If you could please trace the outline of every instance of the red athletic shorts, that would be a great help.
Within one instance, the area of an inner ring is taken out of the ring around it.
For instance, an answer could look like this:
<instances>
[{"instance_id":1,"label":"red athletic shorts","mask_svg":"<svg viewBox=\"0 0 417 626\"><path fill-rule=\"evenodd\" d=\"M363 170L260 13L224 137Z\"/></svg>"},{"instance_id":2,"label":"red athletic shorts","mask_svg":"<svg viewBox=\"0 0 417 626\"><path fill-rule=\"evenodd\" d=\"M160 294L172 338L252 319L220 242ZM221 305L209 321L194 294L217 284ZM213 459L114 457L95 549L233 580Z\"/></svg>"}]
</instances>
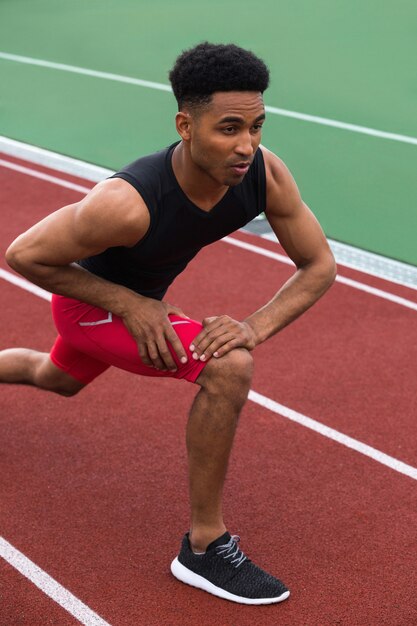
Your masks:
<instances>
[{"instance_id":1,"label":"red athletic shorts","mask_svg":"<svg viewBox=\"0 0 417 626\"><path fill-rule=\"evenodd\" d=\"M192 358L189 346L202 328L202 323L175 315L168 316L185 349L188 359L186 365L180 362L170 344L168 345L177 366L176 372L158 370L143 364L140 358L137 345L120 318L100 308L72 299L61 296L52 295L52 312L55 324L59 334L49 356L55 365L82 383L86 385L106 370L111 365L133 373L148 376L170 377L195 382L206 363Z\"/></svg>"}]
</instances>

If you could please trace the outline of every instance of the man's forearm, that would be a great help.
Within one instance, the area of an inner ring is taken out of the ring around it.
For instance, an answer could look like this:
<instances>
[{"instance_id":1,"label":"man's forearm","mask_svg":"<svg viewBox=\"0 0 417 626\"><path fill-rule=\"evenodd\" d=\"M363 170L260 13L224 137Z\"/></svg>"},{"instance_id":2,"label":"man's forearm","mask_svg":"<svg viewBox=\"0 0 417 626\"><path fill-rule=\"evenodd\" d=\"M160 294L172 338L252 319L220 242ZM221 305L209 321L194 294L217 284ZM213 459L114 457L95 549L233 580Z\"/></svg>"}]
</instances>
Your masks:
<instances>
[{"instance_id":1,"label":"man's forearm","mask_svg":"<svg viewBox=\"0 0 417 626\"><path fill-rule=\"evenodd\" d=\"M244 320L254 330L256 345L268 339L297 318L309 308L324 294L334 281L336 273L336 267L333 260L329 259L325 263L306 266L298 270L280 289L270 302Z\"/></svg>"},{"instance_id":2,"label":"man's forearm","mask_svg":"<svg viewBox=\"0 0 417 626\"><path fill-rule=\"evenodd\" d=\"M112 312L113 314L123 317L133 300L142 297L125 287L103 279L85 270L76 264L65 266L53 267L34 263L22 265L9 257L7 260L10 266L30 281L44 289L52 293L76 299Z\"/></svg>"}]
</instances>

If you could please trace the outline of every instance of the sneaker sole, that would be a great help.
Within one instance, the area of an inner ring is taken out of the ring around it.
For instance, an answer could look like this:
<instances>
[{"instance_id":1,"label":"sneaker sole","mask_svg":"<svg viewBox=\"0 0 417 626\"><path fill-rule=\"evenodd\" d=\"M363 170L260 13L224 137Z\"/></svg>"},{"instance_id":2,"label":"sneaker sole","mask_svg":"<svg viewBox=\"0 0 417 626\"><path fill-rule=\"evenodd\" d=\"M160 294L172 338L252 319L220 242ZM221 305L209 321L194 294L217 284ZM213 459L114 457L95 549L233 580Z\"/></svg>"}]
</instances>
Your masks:
<instances>
[{"instance_id":1,"label":"sneaker sole","mask_svg":"<svg viewBox=\"0 0 417 626\"><path fill-rule=\"evenodd\" d=\"M171 572L179 581L203 590L211 594L224 599L239 603L254 605L277 603L283 601L289 597L290 591L286 591L277 597L271 598L248 598L236 595L233 594L215 585L203 577L193 572L180 563L177 557L171 562Z\"/></svg>"}]
</instances>

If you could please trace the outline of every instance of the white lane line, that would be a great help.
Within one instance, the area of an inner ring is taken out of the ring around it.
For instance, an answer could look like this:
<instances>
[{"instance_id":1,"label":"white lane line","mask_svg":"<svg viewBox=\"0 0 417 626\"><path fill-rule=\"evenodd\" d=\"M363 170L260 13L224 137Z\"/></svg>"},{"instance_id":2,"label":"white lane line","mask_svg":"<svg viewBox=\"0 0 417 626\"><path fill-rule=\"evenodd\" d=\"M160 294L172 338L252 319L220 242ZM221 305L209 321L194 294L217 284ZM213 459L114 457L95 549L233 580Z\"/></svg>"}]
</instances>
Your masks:
<instances>
[{"instance_id":1,"label":"white lane line","mask_svg":"<svg viewBox=\"0 0 417 626\"><path fill-rule=\"evenodd\" d=\"M12 54L4 52L0 52L0 59L53 69L63 71L135 85L168 92L173 91L169 85L135 78L117 74L93 70L76 66L58 63L30 57ZM417 138L405 135L383 131L363 126L338 121L331 119L288 110L267 105L265 108L267 112L278 115L327 126L380 138L416 145L417 145Z\"/></svg>"},{"instance_id":2,"label":"white lane line","mask_svg":"<svg viewBox=\"0 0 417 626\"><path fill-rule=\"evenodd\" d=\"M379 254L361 249L348 244L333 240L328 237L327 240L335 256L338 265L380 278L387 280L388 282L401 285L417 291L417 266L379 255ZM261 234L259 238L271 241L276 245L278 241L276 235L271 231ZM244 226L244 230L251 231ZM1 138L0 140L0 151L1 149Z\"/></svg>"},{"instance_id":3,"label":"white lane line","mask_svg":"<svg viewBox=\"0 0 417 626\"><path fill-rule=\"evenodd\" d=\"M91 189L65 180L42 172L10 162L0 159L0 166L16 171L20 173L34 177L69 189L77 191L84 194L89 192Z\"/></svg>"},{"instance_id":4,"label":"white lane line","mask_svg":"<svg viewBox=\"0 0 417 626\"><path fill-rule=\"evenodd\" d=\"M322 435L371 458L389 467L394 470L417 480L417 469L402 462L361 442L339 432L313 419L303 415L260 394L250 389L249 396L250 400L274 412L317 432ZM0 277L47 300L51 300L51 294L37 287L34 289L32 284L24 279L20 279L14 275L4 270L0 269Z\"/></svg>"},{"instance_id":5,"label":"white lane line","mask_svg":"<svg viewBox=\"0 0 417 626\"><path fill-rule=\"evenodd\" d=\"M252 390L249 393L249 399L255 403L271 411L301 425L368 457L394 470L417 481L417 468L413 467L370 446L321 423L309 417L295 411Z\"/></svg>"},{"instance_id":6,"label":"white lane line","mask_svg":"<svg viewBox=\"0 0 417 626\"><path fill-rule=\"evenodd\" d=\"M108 622L103 619L80 600L34 563L2 537L0 537L0 556L53 600L85 626L111 626Z\"/></svg>"},{"instance_id":7,"label":"white lane line","mask_svg":"<svg viewBox=\"0 0 417 626\"><path fill-rule=\"evenodd\" d=\"M27 291L47 301L51 301L52 297L51 293L35 285L22 277L16 275L6 270L0 268L0 278L2 278L6 281Z\"/></svg>"},{"instance_id":8,"label":"white lane line","mask_svg":"<svg viewBox=\"0 0 417 626\"><path fill-rule=\"evenodd\" d=\"M364 283L341 276L338 274L335 281L353 288L367 293L394 303L416 311L417 311L417 303L383 290L371 286ZM294 267L293 262L287 257L283 255L237 239L233 237L227 236L222 241L269 258L276 260L280 262Z\"/></svg>"},{"instance_id":9,"label":"white lane line","mask_svg":"<svg viewBox=\"0 0 417 626\"><path fill-rule=\"evenodd\" d=\"M256 245L245 242L230 236L226 236L221 240L230 244L255 253L278 261L285 264L295 267L294 263L292 262L290 258L282 254L274 252Z\"/></svg>"},{"instance_id":10,"label":"white lane line","mask_svg":"<svg viewBox=\"0 0 417 626\"><path fill-rule=\"evenodd\" d=\"M417 303L396 295L390 293L385 291L348 278L338 275L337 274L336 281L340 283L375 296L379 297L394 303L416 311L417 311Z\"/></svg>"},{"instance_id":11,"label":"white lane line","mask_svg":"<svg viewBox=\"0 0 417 626\"><path fill-rule=\"evenodd\" d=\"M51 168L56 171L80 177L91 181L98 182L114 174L114 170L110 170L93 164L26 143L14 140L4 136L0 135L0 151L8 155L28 161L35 164Z\"/></svg>"}]
</instances>

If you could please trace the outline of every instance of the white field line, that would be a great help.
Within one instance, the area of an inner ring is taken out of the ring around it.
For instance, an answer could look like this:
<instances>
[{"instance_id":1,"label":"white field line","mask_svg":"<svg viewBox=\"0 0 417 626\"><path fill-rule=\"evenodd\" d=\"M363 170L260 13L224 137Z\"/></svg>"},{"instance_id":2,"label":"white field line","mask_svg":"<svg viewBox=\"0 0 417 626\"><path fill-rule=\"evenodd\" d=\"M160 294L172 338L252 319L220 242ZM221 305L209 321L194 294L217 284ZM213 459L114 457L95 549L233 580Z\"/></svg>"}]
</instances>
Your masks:
<instances>
[{"instance_id":1,"label":"white field line","mask_svg":"<svg viewBox=\"0 0 417 626\"><path fill-rule=\"evenodd\" d=\"M76 66L58 63L30 57L12 54L4 52L0 52L0 59L26 64L79 74L114 81L125 83L168 92L172 91L170 85L135 78L117 74L93 70ZM311 115L275 107L267 105L265 108L267 112L278 115L327 126L380 138L416 145L417 145L417 138L405 135L383 131L359 125L352 124L318 116Z\"/></svg>"},{"instance_id":2,"label":"white field line","mask_svg":"<svg viewBox=\"0 0 417 626\"><path fill-rule=\"evenodd\" d=\"M52 62L40 59L1 52L0 53L0 59L53 69L98 78L119 82L170 92L172 91L169 85L159 83L111 73L93 70L76 66Z\"/></svg>"},{"instance_id":3,"label":"white field line","mask_svg":"<svg viewBox=\"0 0 417 626\"><path fill-rule=\"evenodd\" d=\"M103 619L75 596L8 542L4 538L0 537L0 556L53 600L85 626L110 626L110 624Z\"/></svg>"},{"instance_id":4,"label":"white field line","mask_svg":"<svg viewBox=\"0 0 417 626\"><path fill-rule=\"evenodd\" d=\"M383 131L371 128L330 119L291 111L266 105L265 109L267 112L304 121L318 124L367 135L379 138L417 145L417 138L410 136Z\"/></svg>"}]
</instances>

